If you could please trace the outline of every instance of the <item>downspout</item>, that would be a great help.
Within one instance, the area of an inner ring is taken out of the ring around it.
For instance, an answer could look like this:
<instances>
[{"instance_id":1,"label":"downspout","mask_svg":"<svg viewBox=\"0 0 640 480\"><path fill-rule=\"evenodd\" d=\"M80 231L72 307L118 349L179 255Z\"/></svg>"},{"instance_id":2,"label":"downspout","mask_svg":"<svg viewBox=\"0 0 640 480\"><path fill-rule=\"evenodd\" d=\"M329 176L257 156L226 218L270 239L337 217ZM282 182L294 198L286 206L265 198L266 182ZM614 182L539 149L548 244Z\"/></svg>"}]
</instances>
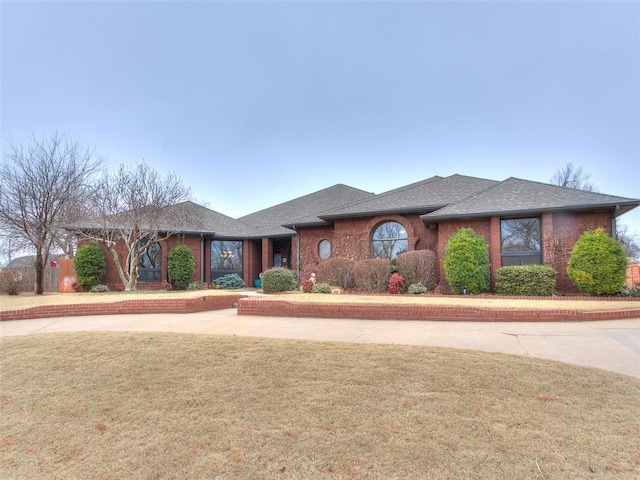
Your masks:
<instances>
[{"instance_id":1,"label":"downspout","mask_svg":"<svg viewBox=\"0 0 640 480\"><path fill-rule=\"evenodd\" d=\"M202 232L200 235L200 241L201 239L200 246L200 283L203 284L205 283L205 269L204 265L205 261L204 256L204 235Z\"/></svg>"}]
</instances>

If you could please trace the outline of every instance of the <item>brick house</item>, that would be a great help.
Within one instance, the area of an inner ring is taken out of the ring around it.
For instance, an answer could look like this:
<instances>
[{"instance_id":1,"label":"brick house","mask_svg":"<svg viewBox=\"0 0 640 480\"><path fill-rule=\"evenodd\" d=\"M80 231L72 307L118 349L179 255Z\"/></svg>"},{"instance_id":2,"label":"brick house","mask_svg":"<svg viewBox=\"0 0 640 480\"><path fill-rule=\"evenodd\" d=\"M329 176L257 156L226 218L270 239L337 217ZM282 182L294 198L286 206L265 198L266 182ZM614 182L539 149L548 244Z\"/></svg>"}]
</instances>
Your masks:
<instances>
[{"instance_id":1,"label":"brick house","mask_svg":"<svg viewBox=\"0 0 640 480\"><path fill-rule=\"evenodd\" d=\"M322 260L336 256L357 260L375 257L393 258L400 252L423 249L433 250L440 260L440 283L446 286L442 264L444 250L450 236L461 227L469 227L484 237L489 247L492 276L499 266L535 263L551 264L558 272L558 291L567 293L575 291L565 271L569 253L582 232L601 227L610 235L615 235L615 221L617 217L640 205L640 200L572 189L514 178L498 181L459 175L446 177L436 176L377 195L344 185L336 185L236 219L231 218L191 202L185 202L168 208L176 211L172 217L181 224L172 226L173 230L182 232L155 248L140 269L139 288L157 288L166 277L166 258L168 250L180 240L192 249L196 258L195 281L207 283L226 273L239 273L247 285L252 285L262 271L274 266L282 266L296 270L304 278L314 271ZM118 283L117 276L112 266L104 283Z\"/></svg>"}]
</instances>

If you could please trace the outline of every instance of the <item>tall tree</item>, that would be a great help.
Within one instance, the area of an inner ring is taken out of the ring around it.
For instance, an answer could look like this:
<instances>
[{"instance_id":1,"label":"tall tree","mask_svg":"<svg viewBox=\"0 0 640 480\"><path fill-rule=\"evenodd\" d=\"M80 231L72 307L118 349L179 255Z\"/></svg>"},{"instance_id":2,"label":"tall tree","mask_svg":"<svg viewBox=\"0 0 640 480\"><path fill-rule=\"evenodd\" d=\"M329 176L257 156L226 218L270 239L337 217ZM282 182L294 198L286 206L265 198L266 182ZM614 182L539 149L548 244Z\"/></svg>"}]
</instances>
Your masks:
<instances>
[{"instance_id":1,"label":"tall tree","mask_svg":"<svg viewBox=\"0 0 640 480\"><path fill-rule=\"evenodd\" d=\"M154 168L143 162L133 167L120 165L115 172L105 174L100 183L94 202L95 217L99 223L93 230L84 232L83 236L103 243L111 255L120 278L126 290L136 290L140 261L153 245L177 233L175 215L168 207L189 199L190 191L173 172L163 177ZM125 255L122 262L120 255L124 251Z\"/></svg>"},{"instance_id":2,"label":"tall tree","mask_svg":"<svg viewBox=\"0 0 640 480\"><path fill-rule=\"evenodd\" d=\"M565 166L558 170L556 172L551 179L552 184L575 189L596 192L597 190L593 184L588 180L591 178L591 174L585 172L582 166L575 166L570 162L565 165Z\"/></svg>"},{"instance_id":3,"label":"tall tree","mask_svg":"<svg viewBox=\"0 0 640 480\"><path fill-rule=\"evenodd\" d=\"M76 140L57 132L49 138L38 138L34 135L23 144L10 143L3 156L3 162L0 166L0 232L5 244L35 252L34 264L36 275L34 293L43 294L44 271L52 249L59 242L63 242L64 226L71 221L77 206L84 204L91 195L93 187L92 178L100 169L101 161L90 148L83 146Z\"/></svg>"}]
</instances>

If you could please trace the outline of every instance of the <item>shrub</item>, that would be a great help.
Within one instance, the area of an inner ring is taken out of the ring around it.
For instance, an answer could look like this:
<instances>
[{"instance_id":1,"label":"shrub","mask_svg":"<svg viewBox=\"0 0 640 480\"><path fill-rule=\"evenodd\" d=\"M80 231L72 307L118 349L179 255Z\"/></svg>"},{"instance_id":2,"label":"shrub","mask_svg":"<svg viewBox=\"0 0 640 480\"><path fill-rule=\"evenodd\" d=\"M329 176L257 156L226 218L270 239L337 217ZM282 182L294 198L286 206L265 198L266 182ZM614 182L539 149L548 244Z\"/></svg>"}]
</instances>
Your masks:
<instances>
[{"instance_id":1,"label":"shrub","mask_svg":"<svg viewBox=\"0 0 640 480\"><path fill-rule=\"evenodd\" d=\"M22 272L18 270L5 270L0 272L0 291L9 295L17 295L26 289L28 280L26 275Z\"/></svg>"},{"instance_id":2,"label":"shrub","mask_svg":"<svg viewBox=\"0 0 640 480\"><path fill-rule=\"evenodd\" d=\"M204 288L203 284L202 284L198 282L192 282L188 284L186 289L189 290L201 290Z\"/></svg>"},{"instance_id":3,"label":"shrub","mask_svg":"<svg viewBox=\"0 0 640 480\"><path fill-rule=\"evenodd\" d=\"M115 286L115 290L119 292L121 292L125 290L124 284L120 283L116 283Z\"/></svg>"},{"instance_id":4,"label":"shrub","mask_svg":"<svg viewBox=\"0 0 640 480\"><path fill-rule=\"evenodd\" d=\"M626 279L626 272L628 261L620 244L611 237L606 234L601 227L593 231L585 231L580 237L572 249L567 267L567 273L580 292L592 295L613 295L620 291Z\"/></svg>"},{"instance_id":5,"label":"shrub","mask_svg":"<svg viewBox=\"0 0 640 480\"><path fill-rule=\"evenodd\" d=\"M389 279L388 292L391 294L397 294L402 292L404 288L405 280L401 275L397 273L393 273Z\"/></svg>"},{"instance_id":6,"label":"shrub","mask_svg":"<svg viewBox=\"0 0 640 480\"><path fill-rule=\"evenodd\" d=\"M390 270L391 262L387 259L365 259L355 263L353 270L354 283L357 289L366 292L382 292L386 291L390 275Z\"/></svg>"},{"instance_id":7,"label":"shrub","mask_svg":"<svg viewBox=\"0 0 640 480\"><path fill-rule=\"evenodd\" d=\"M219 288L224 289L237 289L242 288L245 286L244 282L238 274L234 273L232 274L228 274L221 277L215 279L215 283Z\"/></svg>"},{"instance_id":8,"label":"shrub","mask_svg":"<svg viewBox=\"0 0 640 480\"><path fill-rule=\"evenodd\" d=\"M275 267L264 271L262 278L262 288L265 293L273 293L290 291L296 289L296 275L292 270L281 267Z\"/></svg>"},{"instance_id":9,"label":"shrub","mask_svg":"<svg viewBox=\"0 0 640 480\"><path fill-rule=\"evenodd\" d=\"M557 272L553 267L541 265L524 265L520 266L508 266L502 267L496 270L496 280L495 289L496 293L504 295L545 296L552 296L555 291Z\"/></svg>"},{"instance_id":10,"label":"shrub","mask_svg":"<svg viewBox=\"0 0 640 480\"><path fill-rule=\"evenodd\" d=\"M406 283L411 284L421 284L428 289L432 289L437 282L437 270L438 262L435 252L428 250L416 250L399 254L396 258L397 265L400 273L405 279Z\"/></svg>"},{"instance_id":11,"label":"shrub","mask_svg":"<svg viewBox=\"0 0 640 480\"><path fill-rule=\"evenodd\" d=\"M332 293L332 289L330 285L326 283L317 283L313 285L312 292L315 293L321 293L328 294Z\"/></svg>"},{"instance_id":12,"label":"shrub","mask_svg":"<svg viewBox=\"0 0 640 480\"><path fill-rule=\"evenodd\" d=\"M161 288L166 291L170 291L173 289L173 285L170 282L166 281L162 281L161 284ZM123 288L124 290L124 287Z\"/></svg>"},{"instance_id":13,"label":"shrub","mask_svg":"<svg viewBox=\"0 0 640 480\"><path fill-rule=\"evenodd\" d=\"M445 276L453 292L458 294L465 293L476 294L485 292L489 290L489 276L490 272L488 250L486 242L483 237L477 234L470 228L462 228L453 234L447 243L443 260Z\"/></svg>"},{"instance_id":14,"label":"shrub","mask_svg":"<svg viewBox=\"0 0 640 480\"><path fill-rule=\"evenodd\" d=\"M309 280L303 280L301 283L302 291L305 293L312 293L313 289L313 287L315 284L312 280L308 279Z\"/></svg>"},{"instance_id":15,"label":"shrub","mask_svg":"<svg viewBox=\"0 0 640 480\"><path fill-rule=\"evenodd\" d=\"M100 284L100 279L106 272L106 263L103 251L96 243L87 243L78 248L73 264L76 275L76 281L81 286L83 291L89 291L94 286Z\"/></svg>"},{"instance_id":16,"label":"shrub","mask_svg":"<svg viewBox=\"0 0 640 480\"><path fill-rule=\"evenodd\" d=\"M182 290L186 289L191 281L195 271L195 259L192 251L183 244L177 244L168 252L167 263L167 272L169 281L173 283L178 290Z\"/></svg>"},{"instance_id":17,"label":"shrub","mask_svg":"<svg viewBox=\"0 0 640 480\"><path fill-rule=\"evenodd\" d=\"M323 261L318 265L317 276L318 281L341 287L343 289L347 289L352 285L353 275L354 261L345 258L334 257Z\"/></svg>"},{"instance_id":18,"label":"shrub","mask_svg":"<svg viewBox=\"0 0 640 480\"><path fill-rule=\"evenodd\" d=\"M411 294L421 294L426 293L427 289L422 283L418 283L416 284L411 284L408 288L408 293Z\"/></svg>"},{"instance_id":19,"label":"shrub","mask_svg":"<svg viewBox=\"0 0 640 480\"><path fill-rule=\"evenodd\" d=\"M618 295L628 297L640 297L640 286L634 285L635 286L624 285L623 286L618 294Z\"/></svg>"},{"instance_id":20,"label":"shrub","mask_svg":"<svg viewBox=\"0 0 640 480\"><path fill-rule=\"evenodd\" d=\"M109 288L107 285L99 284L98 285L94 285L90 290L91 293L98 293L109 292Z\"/></svg>"}]
</instances>

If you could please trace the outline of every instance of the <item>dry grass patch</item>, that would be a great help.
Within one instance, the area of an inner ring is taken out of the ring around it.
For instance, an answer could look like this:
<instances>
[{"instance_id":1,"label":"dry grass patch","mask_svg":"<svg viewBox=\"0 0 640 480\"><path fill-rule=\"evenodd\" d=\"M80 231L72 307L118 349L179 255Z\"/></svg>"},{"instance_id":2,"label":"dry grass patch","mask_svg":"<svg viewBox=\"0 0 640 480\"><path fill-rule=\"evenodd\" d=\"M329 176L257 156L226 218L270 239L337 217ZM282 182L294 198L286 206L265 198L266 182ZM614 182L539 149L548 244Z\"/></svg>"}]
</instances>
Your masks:
<instances>
[{"instance_id":1,"label":"dry grass patch","mask_svg":"<svg viewBox=\"0 0 640 480\"><path fill-rule=\"evenodd\" d=\"M506 355L420 347L345 344L173 334L91 333L4 338L0 342L0 475L3 479L102 478L416 478L541 479L596 478L637 479L640 475L640 382L629 377L558 363Z\"/></svg>"}]
</instances>

